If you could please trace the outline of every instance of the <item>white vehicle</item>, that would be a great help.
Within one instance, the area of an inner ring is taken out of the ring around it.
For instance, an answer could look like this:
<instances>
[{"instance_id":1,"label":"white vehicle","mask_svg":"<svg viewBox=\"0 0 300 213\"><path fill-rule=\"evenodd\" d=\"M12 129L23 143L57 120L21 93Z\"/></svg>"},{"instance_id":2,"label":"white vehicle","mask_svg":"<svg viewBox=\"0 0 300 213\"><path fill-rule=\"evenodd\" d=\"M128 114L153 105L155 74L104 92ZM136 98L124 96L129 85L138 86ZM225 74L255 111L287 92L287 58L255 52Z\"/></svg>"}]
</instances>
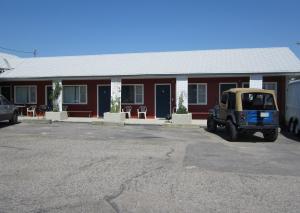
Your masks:
<instances>
[{"instance_id":1,"label":"white vehicle","mask_svg":"<svg viewBox=\"0 0 300 213\"><path fill-rule=\"evenodd\" d=\"M286 108L286 122L288 131L292 132L292 133L300 135L300 80L294 80L296 81L291 81L288 85L287 97Z\"/></svg>"}]
</instances>

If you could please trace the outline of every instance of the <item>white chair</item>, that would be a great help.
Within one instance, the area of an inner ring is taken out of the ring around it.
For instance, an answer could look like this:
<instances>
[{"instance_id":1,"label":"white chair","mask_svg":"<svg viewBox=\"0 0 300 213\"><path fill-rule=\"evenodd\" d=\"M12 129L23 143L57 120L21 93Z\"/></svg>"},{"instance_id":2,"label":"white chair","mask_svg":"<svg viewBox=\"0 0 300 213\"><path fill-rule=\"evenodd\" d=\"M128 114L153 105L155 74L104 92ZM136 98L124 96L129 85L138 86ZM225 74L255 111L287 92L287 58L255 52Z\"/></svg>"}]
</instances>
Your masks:
<instances>
[{"instance_id":1,"label":"white chair","mask_svg":"<svg viewBox=\"0 0 300 213\"><path fill-rule=\"evenodd\" d=\"M36 106L31 106L27 108L27 115L28 117L30 113L32 113L32 117L35 117L36 113Z\"/></svg>"},{"instance_id":2,"label":"white chair","mask_svg":"<svg viewBox=\"0 0 300 213\"><path fill-rule=\"evenodd\" d=\"M147 111L147 107L145 106L140 106L137 110L138 116L138 120L140 118L140 114L143 114L145 119L148 117L146 117Z\"/></svg>"},{"instance_id":3,"label":"white chair","mask_svg":"<svg viewBox=\"0 0 300 213\"><path fill-rule=\"evenodd\" d=\"M128 115L128 118L131 118L131 113L132 107L130 106L124 106L126 107L122 108L122 112L125 112L126 114L126 118Z\"/></svg>"}]
</instances>

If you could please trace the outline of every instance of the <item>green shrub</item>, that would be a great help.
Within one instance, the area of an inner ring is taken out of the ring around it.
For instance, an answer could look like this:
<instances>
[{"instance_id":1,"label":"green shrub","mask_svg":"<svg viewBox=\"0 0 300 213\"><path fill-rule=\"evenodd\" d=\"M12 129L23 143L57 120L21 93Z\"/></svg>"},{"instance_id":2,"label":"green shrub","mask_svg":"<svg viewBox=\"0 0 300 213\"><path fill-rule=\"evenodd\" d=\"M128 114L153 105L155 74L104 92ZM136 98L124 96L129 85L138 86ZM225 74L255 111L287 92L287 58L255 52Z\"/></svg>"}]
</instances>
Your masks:
<instances>
[{"instance_id":1,"label":"green shrub","mask_svg":"<svg viewBox=\"0 0 300 213\"><path fill-rule=\"evenodd\" d=\"M120 105L120 97L112 97L111 100L111 107L110 112L113 113L119 113L120 111L121 106Z\"/></svg>"},{"instance_id":2,"label":"green shrub","mask_svg":"<svg viewBox=\"0 0 300 213\"><path fill-rule=\"evenodd\" d=\"M183 99L183 93L181 93L179 97L178 106L177 111L176 109L176 114L186 114L188 113L187 109L183 104L184 100Z\"/></svg>"},{"instance_id":3,"label":"green shrub","mask_svg":"<svg viewBox=\"0 0 300 213\"><path fill-rule=\"evenodd\" d=\"M59 107L57 101L58 98L62 90L62 86L58 83L60 82L55 82L53 91L51 95L49 97L50 101L51 100L53 107L52 111L54 112L58 112L59 111Z\"/></svg>"}]
</instances>

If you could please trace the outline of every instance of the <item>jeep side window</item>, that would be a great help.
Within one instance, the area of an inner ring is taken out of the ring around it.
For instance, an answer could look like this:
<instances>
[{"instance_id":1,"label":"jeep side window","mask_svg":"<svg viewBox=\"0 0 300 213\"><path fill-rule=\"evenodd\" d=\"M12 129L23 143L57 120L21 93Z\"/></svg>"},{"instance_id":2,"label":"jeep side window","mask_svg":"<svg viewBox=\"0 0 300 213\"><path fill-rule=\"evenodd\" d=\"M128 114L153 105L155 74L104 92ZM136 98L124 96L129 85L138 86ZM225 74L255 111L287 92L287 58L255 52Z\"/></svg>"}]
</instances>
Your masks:
<instances>
[{"instance_id":1,"label":"jeep side window","mask_svg":"<svg viewBox=\"0 0 300 213\"><path fill-rule=\"evenodd\" d=\"M235 109L236 98L234 93L229 93L228 100L228 109Z\"/></svg>"},{"instance_id":2,"label":"jeep side window","mask_svg":"<svg viewBox=\"0 0 300 213\"><path fill-rule=\"evenodd\" d=\"M221 98L221 102L222 104L226 104L227 103L227 99L228 95L227 93L223 93Z\"/></svg>"}]
</instances>

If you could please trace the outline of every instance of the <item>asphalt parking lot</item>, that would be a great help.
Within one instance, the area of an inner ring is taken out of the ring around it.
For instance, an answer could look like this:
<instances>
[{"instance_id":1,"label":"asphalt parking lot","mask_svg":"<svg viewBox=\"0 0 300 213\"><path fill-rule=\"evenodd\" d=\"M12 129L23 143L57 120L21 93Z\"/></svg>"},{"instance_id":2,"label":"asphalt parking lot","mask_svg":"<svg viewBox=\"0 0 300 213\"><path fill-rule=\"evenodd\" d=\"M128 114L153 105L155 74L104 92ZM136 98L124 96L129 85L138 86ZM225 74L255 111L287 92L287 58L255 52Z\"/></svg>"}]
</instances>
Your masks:
<instances>
[{"instance_id":1,"label":"asphalt parking lot","mask_svg":"<svg viewBox=\"0 0 300 213\"><path fill-rule=\"evenodd\" d=\"M222 131L217 135L209 133L201 128L171 128L155 126L100 126L88 124L65 123L39 124L21 123L13 126L0 124L0 212L147 212L299 212L300 206L300 142L289 138L281 134L275 143L267 143L258 137L250 137L234 143L224 140Z\"/></svg>"}]
</instances>

